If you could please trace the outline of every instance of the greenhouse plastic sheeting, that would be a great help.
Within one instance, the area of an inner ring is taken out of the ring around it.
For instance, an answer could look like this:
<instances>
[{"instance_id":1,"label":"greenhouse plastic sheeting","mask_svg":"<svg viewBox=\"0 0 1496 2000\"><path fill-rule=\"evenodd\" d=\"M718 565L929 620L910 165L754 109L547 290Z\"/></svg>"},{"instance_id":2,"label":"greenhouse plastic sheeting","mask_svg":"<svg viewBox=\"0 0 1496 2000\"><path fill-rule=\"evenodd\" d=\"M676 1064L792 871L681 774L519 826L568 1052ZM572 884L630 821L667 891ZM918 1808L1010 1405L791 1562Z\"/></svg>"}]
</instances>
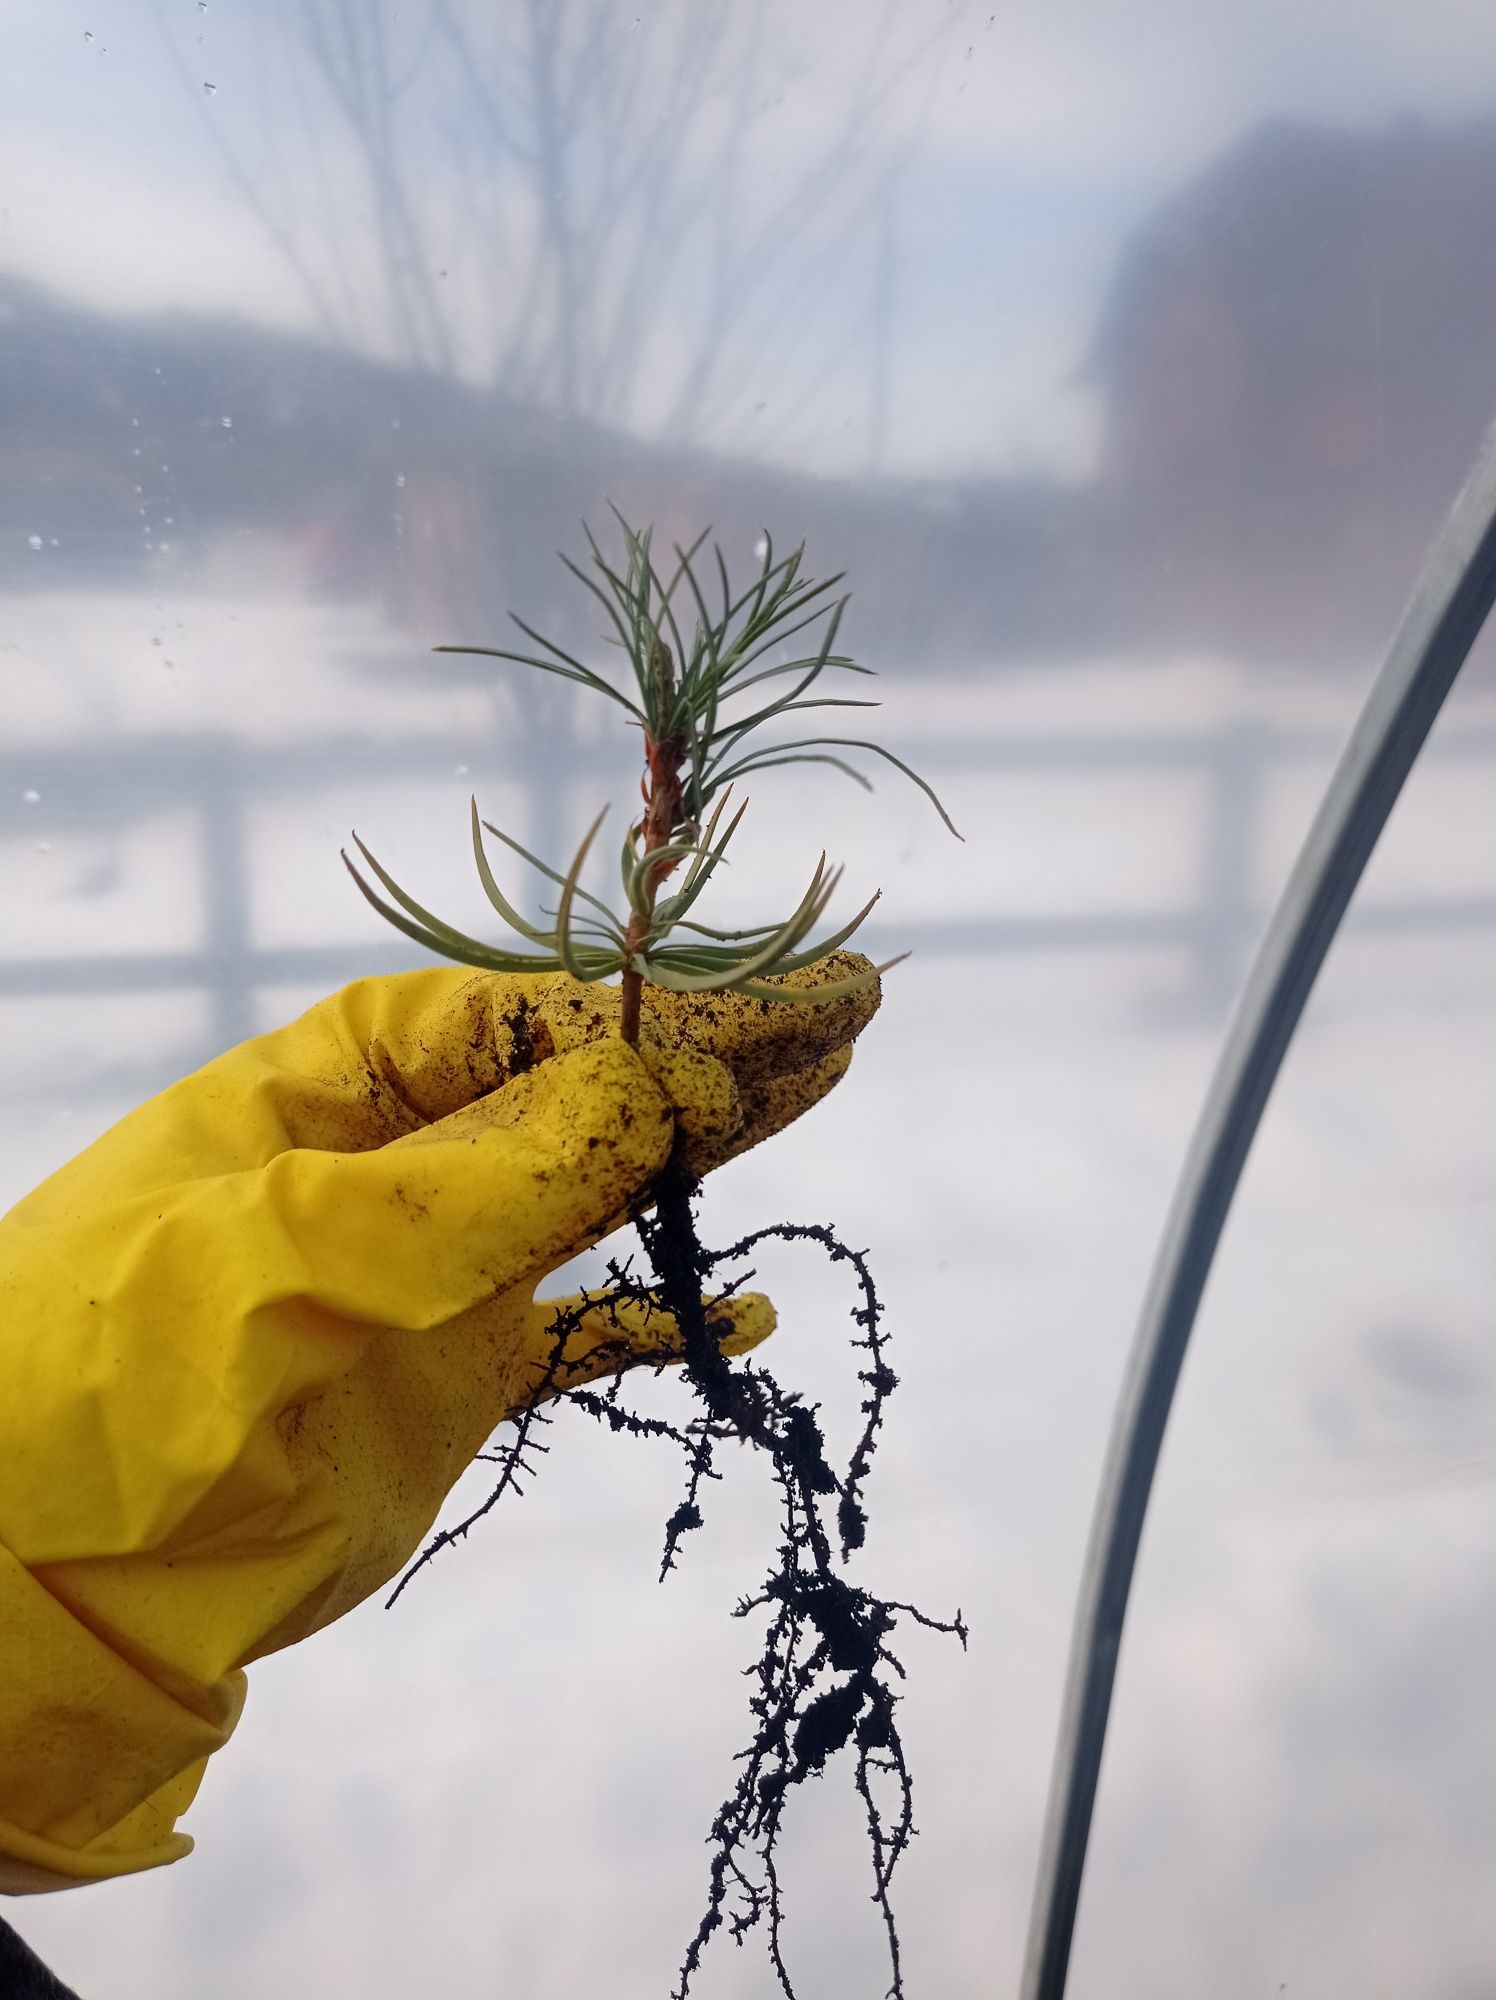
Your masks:
<instances>
[{"instance_id":1,"label":"greenhouse plastic sheeting","mask_svg":"<svg viewBox=\"0 0 1496 2000\"><path fill-rule=\"evenodd\" d=\"M853 591L841 637L879 676L881 738L939 786L965 844L892 772L870 796L816 768L759 776L724 906L760 914L828 848L857 900L881 887L869 950L908 950L844 1088L794 1132L713 1178L701 1222L715 1242L778 1219L828 1221L873 1256L901 1378L870 1487L869 1580L969 1622L970 1651L917 1631L900 1641L919 1834L895 1882L908 1994L1011 1995L1018 1979L1073 1604L1111 1409L1169 1191L1243 970L1421 561L1496 406L1496 39L1484 4L987 5L293 0L11 5L0 28L0 839L0 1175L14 1200L142 1097L349 978L417 961L353 891L338 856L354 825L404 884L457 921L486 922L467 847L468 799L537 852L560 854L637 779L637 743L521 669L430 648L504 643L510 609L606 665L586 600L558 562L621 509L668 544L710 525L737 570L769 534ZM1496 1733L1487 1692L1496 1661L1496 1058L1496 679L1479 647L1402 798L1291 1049L1207 1292L1144 1539L1075 1943L1075 2000L1191 2000L1200 1993L1464 2000L1496 1977ZM411 1585L253 1670L246 1716L186 1820L193 1856L158 1873L5 1908L84 2000L322 1994L668 1993L705 1896L707 1830L743 1738L751 1635L728 1614L761 1573L773 1499L736 1467L677 1575L654 1581L677 1466L560 1422L536 1485ZM793 1801L784 1855L786 1956L803 2000L887 1987L860 1806L835 1767ZM786 1249L758 1260L781 1311L773 1363L850 1443L857 1405L842 1273ZM707 1955L701 2000L776 1990L754 1939Z\"/></svg>"}]
</instances>

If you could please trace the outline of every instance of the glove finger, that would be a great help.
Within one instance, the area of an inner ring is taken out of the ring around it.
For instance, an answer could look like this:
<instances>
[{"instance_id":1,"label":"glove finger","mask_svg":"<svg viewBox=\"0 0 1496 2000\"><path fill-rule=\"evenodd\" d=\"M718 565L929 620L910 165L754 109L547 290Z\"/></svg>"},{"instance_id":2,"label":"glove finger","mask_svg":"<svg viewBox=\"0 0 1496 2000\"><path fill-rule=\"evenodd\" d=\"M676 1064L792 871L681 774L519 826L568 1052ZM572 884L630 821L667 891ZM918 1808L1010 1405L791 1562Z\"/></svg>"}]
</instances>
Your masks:
<instances>
[{"instance_id":1,"label":"glove finger","mask_svg":"<svg viewBox=\"0 0 1496 2000\"><path fill-rule=\"evenodd\" d=\"M239 1045L162 1097L162 1112L126 1121L108 1141L111 1178L140 1184L150 1179L150 1152L161 1153L163 1116L172 1152L190 1147L195 1164L219 1173L262 1164L287 1147L353 1153L385 1145L474 1101L528 1070L554 1048L547 1035L534 1033L539 1003L556 979L473 973L468 967L438 967L358 980L322 1000L286 1026Z\"/></svg>"},{"instance_id":2,"label":"glove finger","mask_svg":"<svg viewBox=\"0 0 1496 2000\"><path fill-rule=\"evenodd\" d=\"M806 1068L766 1078L738 1089L723 1065L692 1050L640 1044L641 1057L676 1108L677 1129L685 1166L698 1179L779 1131L819 1102L844 1077L852 1058L851 1047L841 1047Z\"/></svg>"},{"instance_id":3,"label":"glove finger","mask_svg":"<svg viewBox=\"0 0 1496 2000\"><path fill-rule=\"evenodd\" d=\"M674 1106L677 1135L688 1170L698 1177L728 1156L728 1149L743 1127L743 1105L732 1075L722 1063L693 1049L640 1042L639 1057Z\"/></svg>"},{"instance_id":4,"label":"glove finger","mask_svg":"<svg viewBox=\"0 0 1496 2000\"><path fill-rule=\"evenodd\" d=\"M636 1055L669 1102L674 1116L676 1137L681 1144L688 1169L698 1176L728 1157L743 1126L743 1107L735 1081L723 1064L688 1047L671 1047L657 1043L640 1043ZM457 1135L469 1129L485 1129L496 1114L481 1103L454 1114L439 1129ZM627 1219L626 1204L613 1217L614 1227ZM597 1042L592 1047L611 1045Z\"/></svg>"},{"instance_id":5,"label":"glove finger","mask_svg":"<svg viewBox=\"0 0 1496 2000\"><path fill-rule=\"evenodd\" d=\"M384 1146L495 1090L553 1051L543 1030L532 1034L540 1002L556 978L474 977L467 968L435 968L357 981L319 1002L287 1026L238 1045L130 1113L25 1202L34 1219L113 1206L124 1193L174 1192L191 1182L259 1172L287 1149L352 1155Z\"/></svg>"},{"instance_id":6,"label":"glove finger","mask_svg":"<svg viewBox=\"0 0 1496 2000\"><path fill-rule=\"evenodd\" d=\"M537 1385L530 1400L541 1401L633 1367L671 1365L683 1359L677 1319L662 1307L634 1299L606 1305L581 1294L535 1303L528 1357L522 1378ZM735 1293L729 1300L707 1301L708 1321L727 1355L741 1355L762 1343L775 1329L777 1318L772 1302L762 1293Z\"/></svg>"},{"instance_id":7,"label":"glove finger","mask_svg":"<svg viewBox=\"0 0 1496 2000\"><path fill-rule=\"evenodd\" d=\"M843 1079L852 1062L853 1050L844 1046L805 1068L745 1085L740 1094L742 1117L738 1129L719 1145L710 1138L687 1148L687 1164L698 1177L734 1158L778 1132L819 1103Z\"/></svg>"},{"instance_id":8,"label":"glove finger","mask_svg":"<svg viewBox=\"0 0 1496 2000\"><path fill-rule=\"evenodd\" d=\"M381 1090L406 1110L405 1130L439 1120L526 1072L554 1050L548 1035L538 1027L538 1010L558 978L553 974L523 976L473 972L467 967L433 967L416 972L358 981L325 1004L337 1007L346 1021L349 1040L362 1052Z\"/></svg>"},{"instance_id":9,"label":"glove finger","mask_svg":"<svg viewBox=\"0 0 1496 2000\"><path fill-rule=\"evenodd\" d=\"M881 997L880 982L873 980L866 986L825 1003L768 1002L729 992L684 995L646 984L641 1009L641 1038L672 1047L690 1047L723 1063L740 1087L812 1066L853 1041L875 1014ZM620 1004L619 988L559 981L537 999L537 1022L559 1050L616 1034ZM768 985L801 990L871 971L871 962L857 953L839 952L810 968L763 982Z\"/></svg>"},{"instance_id":10,"label":"glove finger","mask_svg":"<svg viewBox=\"0 0 1496 2000\"><path fill-rule=\"evenodd\" d=\"M808 1068L849 1045L875 1015L881 999L881 983L875 979L865 986L823 1003L770 1002L728 992L693 995L646 987L647 1016L665 1040L683 1042L724 1062L742 1088ZM862 954L842 952L803 970L762 982L781 989L804 990L873 970Z\"/></svg>"},{"instance_id":11,"label":"glove finger","mask_svg":"<svg viewBox=\"0 0 1496 2000\"><path fill-rule=\"evenodd\" d=\"M290 1151L265 1167L259 1201L294 1254L266 1270L257 1289L304 1297L353 1318L414 1330L428 1329L517 1284L532 1283L613 1228L668 1155L674 1134L673 1109L634 1050L613 1040L547 1062L447 1119L373 1151L343 1154Z\"/></svg>"}]
</instances>

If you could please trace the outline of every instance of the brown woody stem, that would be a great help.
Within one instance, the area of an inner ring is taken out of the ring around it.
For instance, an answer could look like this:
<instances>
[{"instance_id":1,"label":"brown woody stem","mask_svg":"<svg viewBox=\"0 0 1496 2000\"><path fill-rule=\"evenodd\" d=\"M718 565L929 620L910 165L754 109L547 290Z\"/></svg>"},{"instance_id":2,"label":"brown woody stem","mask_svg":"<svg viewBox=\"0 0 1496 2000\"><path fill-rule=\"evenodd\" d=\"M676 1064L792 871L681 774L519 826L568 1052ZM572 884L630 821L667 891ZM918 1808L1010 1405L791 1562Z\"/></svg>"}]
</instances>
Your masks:
<instances>
[{"instance_id":1,"label":"brown woody stem","mask_svg":"<svg viewBox=\"0 0 1496 2000\"><path fill-rule=\"evenodd\" d=\"M639 1033L643 982L642 975L634 969L625 969L622 975L620 1031L625 1042L637 1046ZM630 921L626 934L626 941L631 950L638 945L643 924L637 914Z\"/></svg>"},{"instance_id":2,"label":"brown woody stem","mask_svg":"<svg viewBox=\"0 0 1496 2000\"><path fill-rule=\"evenodd\" d=\"M686 740L673 736L658 742L646 736L647 779L643 828L643 847L646 855L668 844L676 830L682 796L680 773L689 751ZM622 973L620 1031L626 1043L637 1045L639 1035L643 976L628 965ZM647 935L659 884L670 871L668 867L647 873L644 882L645 913L632 914L624 937L629 953L639 948ZM656 639L653 660L654 671L667 687L673 683L673 664L667 647Z\"/></svg>"}]
</instances>

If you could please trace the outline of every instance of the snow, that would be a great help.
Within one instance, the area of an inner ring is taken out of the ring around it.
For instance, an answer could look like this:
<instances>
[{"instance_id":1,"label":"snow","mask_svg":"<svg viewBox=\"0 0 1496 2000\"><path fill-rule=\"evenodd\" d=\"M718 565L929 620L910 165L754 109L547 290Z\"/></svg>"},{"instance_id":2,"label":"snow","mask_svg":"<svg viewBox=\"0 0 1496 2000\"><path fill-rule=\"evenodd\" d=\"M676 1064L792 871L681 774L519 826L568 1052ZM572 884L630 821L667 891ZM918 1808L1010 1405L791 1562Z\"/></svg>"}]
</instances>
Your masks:
<instances>
[{"instance_id":1,"label":"snow","mask_svg":"<svg viewBox=\"0 0 1496 2000\"><path fill-rule=\"evenodd\" d=\"M872 803L785 775L756 795L728 905L773 903L825 843L851 863L847 893L883 886L878 941L926 940L894 976L847 1085L801 1127L716 1178L702 1220L717 1241L777 1217L825 1219L874 1254L903 1380L873 1483L868 1573L935 1610L963 1607L972 1650L911 1634L906 1713L922 1831L898 1883L912 1991L956 1995L1014 1990L1075 1586L1108 1418L1158 1226L1219 1037L1234 970L1285 870L1361 688L1258 675L1221 658L1021 665L893 687L890 738L943 786L965 847L891 777ZM1234 1213L1187 1368L1142 1556L1077 1943L1076 2000L1167 2000L1208 1993L1458 1994L1495 1962L1496 1734L1486 1687L1496 1642L1496 1056L1496 848L1492 676L1480 662L1411 783L1295 1044ZM770 1514L743 1467L675 1580L653 1581L674 1463L566 1424L533 1494L428 1570L392 1615L370 1603L309 1644L255 1666L246 1718L187 1821L199 1850L183 1867L25 1906L22 1928L86 1992L121 2000L320 1992L658 1996L701 1906L706 1830L742 1735L748 1635L727 1613L759 1573ZM359 962L398 962L335 859L350 824L457 920L477 916L464 850L469 783L506 826L574 831L602 775L561 788L516 763L511 712L472 684L432 692L371 607L176 594L26 598L2 605L6 715L1 1178L14 1196L223 1039L223 979L250 979L245 1025L278 1020ZM836 1770L795 1807L788 1948L809 1993L882 1991L861 1833ZM841 1276L787 1250L761 1266L782 1313L772 1361L847 1431L852 1391ZM1217 749L1246 723L1269 741L1236 872L1212 859ZM747 1998L772 1990L757 1953L717 1951L701 1994ZM73 966L73 990L26 990L27 967ZM109 954L161 963L114 991ZM232 774L230 817L205 770Z\"/></svg>"}]
</instances>

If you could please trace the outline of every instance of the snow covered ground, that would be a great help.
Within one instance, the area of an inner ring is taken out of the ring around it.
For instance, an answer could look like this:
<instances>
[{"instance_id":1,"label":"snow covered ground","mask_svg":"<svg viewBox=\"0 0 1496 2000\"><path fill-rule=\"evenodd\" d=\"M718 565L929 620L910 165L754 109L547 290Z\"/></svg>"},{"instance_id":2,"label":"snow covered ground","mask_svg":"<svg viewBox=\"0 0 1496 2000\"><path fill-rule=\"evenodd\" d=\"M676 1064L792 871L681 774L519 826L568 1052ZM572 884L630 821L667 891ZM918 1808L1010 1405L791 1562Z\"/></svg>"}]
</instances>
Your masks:
<instances>
[{"instance_id":1,"label":"snow covered ground","mask_svg":"<svg viewBox=\"0 0 1496 2000\"><path fill-rule=\"evenodd\" d=\"M911 1995L985 1996L1014 1990L1078 1569L1111 1405L1162 1212L1220 1035L1233 965L1279 884L1361 691L1189 659L1007 666L984 679L891 680L887 738L939 781L967 842L955 848L916 795L890 779L871 802L786 775L756 796L728 905L772 905L825 845L849 863L848 891L883 887L879 942L924 941L894 977L847 1086L800 1128L716 1178L702 1220L718 1241L778 1216L829 1220L875 1256L902 1378L873 1485L868 1575L933 1609L964 1608L972 1649L911 1635L905 1712L922 1831L897 1884ZM1214 1276L1167 1448L1129 1628L1077 1943L1076 2000L1197 2000L1197 1995L1456 2000L1488 1991L1496 1952L1496 1726L1488 1691L1496 1660L1496 682L1489 649L1471 667L1399 810L1288 1061ZM22 1930L90 2000L321 1994L648 1998L667 1992L703 1895L706 1830L742 1735L749 1636L727 1613L760 1572L771 1515L746 1466L666 1588L653 1579L675 1465L564 1423L535 1491L425 1573L392 1614L371 1603L304 1647L256 1666L245 1721L189 1816L197 1853L163 1873L16 1906ZM574 834L603 774L525 784L512 696L441 678L364 608L238 592L212 597L19 596L0 607L5 928L0 933L0 1181L13 1197L242 1024L281 1019L344 970L399 961L343 878L335 850L354 822L404 881L477 920L464 851L469 786L504 825ZM788 1951L806 1997L884 1991L856 1801L835 1767L793 1813ZM840 1278L788 1250L761 1267L782 1311L774 1367L822 1400L834 1433L853 1403ZM760 2000L773 1983L756 1947L711 1958L701 2000ZM1219 812L1219 745L1270 738L1249 810Z\"/></svg>"}]
</instances>

